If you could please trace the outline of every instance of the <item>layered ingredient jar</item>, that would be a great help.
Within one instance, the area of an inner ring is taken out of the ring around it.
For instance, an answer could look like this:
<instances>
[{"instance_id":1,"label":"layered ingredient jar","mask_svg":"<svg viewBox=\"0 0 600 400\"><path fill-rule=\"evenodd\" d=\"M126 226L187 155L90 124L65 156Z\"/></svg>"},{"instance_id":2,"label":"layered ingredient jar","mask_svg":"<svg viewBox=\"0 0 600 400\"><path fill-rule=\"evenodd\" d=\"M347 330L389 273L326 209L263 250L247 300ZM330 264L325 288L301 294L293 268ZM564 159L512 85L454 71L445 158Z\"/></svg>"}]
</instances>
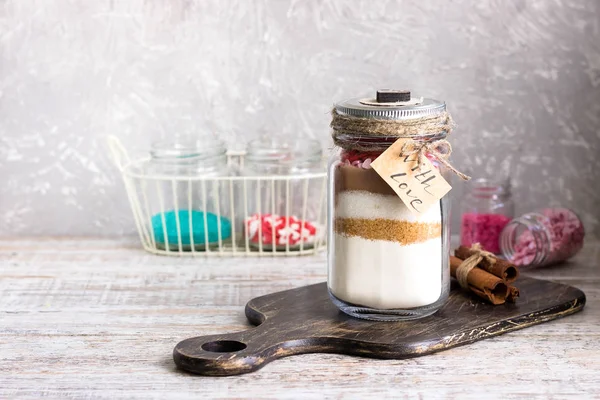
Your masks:
<instances>
[{"instance_id":1,"label":"layered ingredient jar","mask_svg":"<svg viewBox=\"0 0 600 400\"><path fill-rule=\"evenodd\" d=\"M370 165L401 136L394 134L372 134L368 127L371 122L392 121L399 125L428 124L422 134L410 135L411 140L418 146L445 139L448 131L446 103L436 100L409 96L402 98L386 98L382 101L355 98L334 105L332 127L336 149L328 169L328 290L333 303L344 312L355 317L373 320L403 320L424 317L437 311L445 302L449 293L449 205L446 195L416 215L384 179ZM344 118L351 119L352 126L339 127L335 119ZM423 153L440 173L440 165L428 151Z\"/></svg>"}]
</instances>

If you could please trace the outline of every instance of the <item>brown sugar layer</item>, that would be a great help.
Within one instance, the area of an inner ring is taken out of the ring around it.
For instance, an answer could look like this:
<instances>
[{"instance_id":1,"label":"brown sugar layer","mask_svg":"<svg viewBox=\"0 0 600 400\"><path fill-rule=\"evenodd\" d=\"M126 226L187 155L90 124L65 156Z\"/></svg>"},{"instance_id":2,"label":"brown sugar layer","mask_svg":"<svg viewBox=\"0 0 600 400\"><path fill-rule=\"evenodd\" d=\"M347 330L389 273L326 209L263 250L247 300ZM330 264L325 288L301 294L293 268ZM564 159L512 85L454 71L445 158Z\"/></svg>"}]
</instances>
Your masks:
<instances>
[{"instance_id":1,"label":"brown sugar layer","mask_svg":"<svg viewBox=\"0 0 600 400\"><path fill-rule=\"evenodd\" d=\"M418 243L426 241L430 239L441 237L441 223L431 223L413 222L380 218L376 219L350 218L336 218L334 226L334 231L339 234L346 236L352 236L359 237L370 240L379 240L397 242L403 245Z\"/></svg>"}]
</instances>

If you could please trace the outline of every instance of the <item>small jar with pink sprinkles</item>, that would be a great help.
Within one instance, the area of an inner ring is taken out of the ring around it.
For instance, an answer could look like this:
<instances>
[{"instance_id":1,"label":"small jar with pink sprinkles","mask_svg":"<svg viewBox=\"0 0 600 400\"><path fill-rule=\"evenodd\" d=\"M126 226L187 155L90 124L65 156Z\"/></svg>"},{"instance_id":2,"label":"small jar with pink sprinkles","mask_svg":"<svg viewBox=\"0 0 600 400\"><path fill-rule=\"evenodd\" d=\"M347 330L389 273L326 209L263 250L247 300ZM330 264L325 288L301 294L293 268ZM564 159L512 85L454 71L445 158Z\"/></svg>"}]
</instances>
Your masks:
<instances>
[{"instance_id":1,"label":"small jar with pink sprinkles","mask_svg":"<svg viewBox=\"0 0 600 400\"><path fill-rule=\"evenodd\" d=\"M585 230L582 221L572 210L565 208L545 208L521 216L508 223L501 234L500 247L504 257L518 266L545 266L558 263L566 260L577 254L583 246Z\"/></svg>"},{"instance_id":2,"label":"small jar with pink sprinkles","mask_svg":"<svg viewBox=\"0 0 600 400\"><path fill-rule=\"evenodd\" d=\"M476 243L480 243L485 250L496 254L500 254L500 236L502 231L514 216L514 205L510 188L510 181L506 179L493 179L479 178L468 183L469 190L461 202L462 211L461 220L461 245L469 247Z\"/></svg>"}]
</instances>

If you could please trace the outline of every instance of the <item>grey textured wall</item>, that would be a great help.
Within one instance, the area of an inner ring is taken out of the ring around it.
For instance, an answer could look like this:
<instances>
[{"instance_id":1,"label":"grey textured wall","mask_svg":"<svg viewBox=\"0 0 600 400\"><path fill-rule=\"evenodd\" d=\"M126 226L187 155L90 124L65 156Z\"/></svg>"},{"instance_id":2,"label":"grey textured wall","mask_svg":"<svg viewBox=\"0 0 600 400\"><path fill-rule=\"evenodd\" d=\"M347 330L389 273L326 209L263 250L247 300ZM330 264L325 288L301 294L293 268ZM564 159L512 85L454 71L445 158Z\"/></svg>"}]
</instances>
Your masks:
<instances>
[{"instance_id":1,"label":"grey textured wall","mask_svg":"<svg viewBox=\"0 0 600 400\"><path fill-rule=\"evenodd\" d=\"M178 132L203 131L224 137L231 145L264 133L318 137L328 144L328 110L334 101L372 92L377 87L410 87L421 94L446 100L459 126L452 139L455 148L454 159L458 167L491 174L510 165L520 212L546 204L570 205L584 217L588 231L600 233L600 53L600 1L596 0L434 0L406 1L292 0L131 0L63 1L5 0L0 3L0 130L0 235L62 234L108 235L133 233L134 229L120 178L108 156L104 139L108 133L118 134L128 147L141 149L154 139ZM460 197L461 187L457 187L452 196Z\"/></svg>"}]
</instances>

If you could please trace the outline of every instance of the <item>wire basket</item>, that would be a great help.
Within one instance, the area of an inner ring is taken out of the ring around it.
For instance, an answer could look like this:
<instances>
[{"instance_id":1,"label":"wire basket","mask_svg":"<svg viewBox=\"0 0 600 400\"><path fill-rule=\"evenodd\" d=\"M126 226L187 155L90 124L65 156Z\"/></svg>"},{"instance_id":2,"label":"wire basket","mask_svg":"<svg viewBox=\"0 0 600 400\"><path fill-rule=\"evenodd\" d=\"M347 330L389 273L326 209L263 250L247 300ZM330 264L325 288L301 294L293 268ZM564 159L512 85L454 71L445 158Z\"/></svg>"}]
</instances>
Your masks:
<instances>
[{"instance_id":1,"label":"wire basket","mask_svg":"<svg viewBox=\"0 0 600 400\"><path fill-rule=\"evenodd\" d=\"M256 176L232 176L220 177L163 175L149 172L144 166L150 162L150 157L132 160L118 138L109 135L108 142L114 160L122 175L137 230L144 249L151 253L170 256L291 256L313 254L326 248L325 231L326 207L326 171L296 175ZM226 153L229 167L240 169L244 166L244 152L230 152ZM206 212L209 203L214 212Z\"/></svg>"}]
</instances>

